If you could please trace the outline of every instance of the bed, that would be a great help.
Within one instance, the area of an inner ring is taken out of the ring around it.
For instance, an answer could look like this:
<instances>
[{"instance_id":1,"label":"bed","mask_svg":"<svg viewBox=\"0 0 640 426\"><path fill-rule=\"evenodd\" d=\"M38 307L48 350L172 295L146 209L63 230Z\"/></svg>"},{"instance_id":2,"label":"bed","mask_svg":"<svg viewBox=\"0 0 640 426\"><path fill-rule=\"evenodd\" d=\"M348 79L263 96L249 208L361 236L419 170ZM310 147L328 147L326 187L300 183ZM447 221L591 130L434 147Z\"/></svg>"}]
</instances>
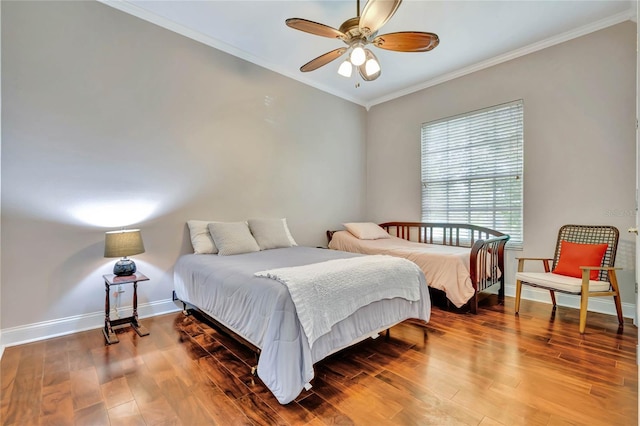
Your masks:
<instances>
[{"instance_id":1,"label":"bed","mask_svg":"<svg viewBox=\"0 0 640 426\"><path fill-rule=\"evenodd\" d=\"M354 302L364 306L356 306L353 313L331 325L329 330L315 331L314 340L310 339L306 320L298 314L299 306L293 290L271 275L285 276L283 271L305 271L316 268L310 276L314 283L319 280L338 281L329 271L318 274L318 270L334 264L346 265L367 260L368 256L318 248L293 246L227 256L190 254L181 256L174 267L175 296L188 306L196 308L259 353L257 374L282 405L296 398L304 388L308 389L314 374L313 365L327 356L367 338L372 337L394 325L408 319L414 319L425 324L429 320L431 303L424 275L414 264L405 260L403 266L410 269L411 278L405 281L415 281L417 299L385 296L379 300ZM370 277L380 277L379 286L384 289L395 288L396 284L384 285L391 273L378 267ZM363 296L349 298L347 290L333 288L332 293L345 295L343 300L360 300Z\"/></svg>"},{"instance_id":2,"label":"bed","mask_svg":"<svg viewBox=\"0 0 640 426\"><path fill-rule=\"evenodd\" d=\"M423 270L430 288L445 294L448 301L458 308L468 308L473 314L477 313L479 293L497 285L499 302L504 302L504 249L509 236L493 229L467 224L410 222L388 222L378 225L387 235L376 235L357 238L358 232L340 231L327 231L330 249L363 254L383 254L405 258L414 262ZM353 226L363 224L344 224Z\"/></svg>"}]
</instances>

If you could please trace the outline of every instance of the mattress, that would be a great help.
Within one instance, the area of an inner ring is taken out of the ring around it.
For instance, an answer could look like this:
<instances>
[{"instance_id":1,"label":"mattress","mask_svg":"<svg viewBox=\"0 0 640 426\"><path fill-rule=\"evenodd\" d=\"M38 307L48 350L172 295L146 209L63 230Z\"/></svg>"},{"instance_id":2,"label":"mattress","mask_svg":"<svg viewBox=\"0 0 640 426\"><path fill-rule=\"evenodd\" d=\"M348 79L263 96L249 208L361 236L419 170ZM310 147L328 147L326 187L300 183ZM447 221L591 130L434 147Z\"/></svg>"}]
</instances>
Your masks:
<instances>
[{"instance_id":1,"label":"mattress","mask_svg":"<svg viewBox=\"0 0 640 426\"><path fill-rule=\"evenodd\" d=\"M475 293L470 275L470 248L435 244L428 244L409 241L393 236L389 238L370 240L360 240L347 231L338 231L333 234L329 248L353 253L370 254L384 254L404 258L412 261L418 265L424 273L429 286L444 291L448 299L457 307L463 306Z\"/></svg>"},{"instance_id":2,"label":"mattress","mask_svg":"<svg viewBox=\"0 0 640 426\"><path fill-rule=\"evenodd\" d=\"M297 316L295 306L286 286L276 280L253 276L257 272L271 269L306 265L336 259L342 259L360 255L351 253L306 247L291 247L230 256L188 254L179 258L174 268L174 282L176 294L179 299L198 308L261 350L258 365L257 374L282 405L294 400L314 377L313 364L335 352L409 318L429 321L431 305L424 275L418 271L420 278L420 301L413 302L400 298L387 299L373 302L359 309L353 314L333 326L330 332L318 338L311 349Z\"/></svg>"}]
</instances>

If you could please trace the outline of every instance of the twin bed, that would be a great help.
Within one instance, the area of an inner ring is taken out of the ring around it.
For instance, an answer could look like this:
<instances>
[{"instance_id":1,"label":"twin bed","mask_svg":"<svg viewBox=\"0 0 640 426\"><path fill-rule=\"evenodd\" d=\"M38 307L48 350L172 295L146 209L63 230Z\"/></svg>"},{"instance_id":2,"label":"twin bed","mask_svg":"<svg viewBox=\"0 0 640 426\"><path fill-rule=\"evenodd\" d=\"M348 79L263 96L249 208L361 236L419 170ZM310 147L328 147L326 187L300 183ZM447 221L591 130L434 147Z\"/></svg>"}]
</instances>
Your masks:
<instances>
[{"instance_id":1,"label":"twin bed","mask_svg":"<svg viewBox=\"0 0 640 426\"><path fill-rule=\"evenodd\" d=\"M429 287L438 292L443 292L449 302L459 308L467 305L472 313L477 313L479 293L496 286L500 300L504 300L504 248L509 239L508 235L492 229L469 224L409 222L389 222L378 225L385 233L370 232L361 234L360 224L353 224L355 229L341 231L327 231L329 248L349 252L365 254L382 254L409 259L418 265L424 273ZM351 224L345 224L349 229Z\"/></svg>"},{"instance_id":2,"label":"twin bed","mask_svg":"<svg viewBox=\"0 0 640 426\"><path fill-rule=\"evenodd\" d=\"M283 220L288 241L283 237L279 246L262 249L262 242L256 237L261 249L229 255L212 255L190 254L181 256L174 267L175 297L184 303L185 308L195 308L219 326L229 331L258 354L257 374L282 405L292 401L305 389L309 389L314 375L313 365L331 354L370 337L377 337L380 332L408 319L423 323L430 321L431 302L425 274L413 261L390 256L349 253L345 251L296 246ZM479 250L478 264L485 264L485 256L494 254L489 247L501 252L503 246L492 245ZM397 235L403 235L406 229L394 224ZM191 228L194 252L199 253Z\"/></svg>"}]
</instances>

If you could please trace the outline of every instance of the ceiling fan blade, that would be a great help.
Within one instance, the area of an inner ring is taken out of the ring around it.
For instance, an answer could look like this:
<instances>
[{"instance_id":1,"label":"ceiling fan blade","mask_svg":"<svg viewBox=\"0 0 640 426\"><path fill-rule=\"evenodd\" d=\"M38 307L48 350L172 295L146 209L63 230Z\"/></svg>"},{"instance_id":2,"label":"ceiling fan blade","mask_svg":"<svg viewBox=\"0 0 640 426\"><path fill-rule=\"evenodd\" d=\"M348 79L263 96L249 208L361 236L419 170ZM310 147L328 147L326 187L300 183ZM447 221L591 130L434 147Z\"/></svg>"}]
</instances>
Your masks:
<instances>
[{"instance_id":1,"label":"ceiling fan blade","mask_svg":"<svg viewBox=\"0 0 640 426\"><path fill-rule=\"evenodd\" d=\"M323 24L300 18L290 18L285 21L286 25L294 29L320 36L331 38L336 38L343 39L346 37L344 33L336 29Z\"/></svg>"},{"instance_id":2,"label":"ceiling fan blade","mask_svg":"<svg viewBox=\"0 0 640 426\"><path fill-rule=\"evenodd\" d=\"M306 72L315 70L329 63L343 55L349 48L343 47L326 53L310 61L301 67L299 71Z\"/></svg>"},{"instance_id":3,"label":"ceiling fan blade","mask_svg":"<svg viewBox=\"0 0 640 426\"><path fill-rule=\"evenodd\" d=\"M392 17L400 5L402 0L369 0L364 9L360 18L359 27L361 31L367 36L376 32Z\"/></svg>"},{"instance_id":4,"label":"ceiling fan blade","mask_svg":"<svg viewBox=\"0 0 640 426\"><path fill-rule=\"evenodd\" d=\"M437 35L433 33L423 32L397 32L380 35L374 38L371 43L377 47L388 50L404 52L424 52L429 51L436 47L439 43L439 39Z\"/></svg>"}]
</instances>

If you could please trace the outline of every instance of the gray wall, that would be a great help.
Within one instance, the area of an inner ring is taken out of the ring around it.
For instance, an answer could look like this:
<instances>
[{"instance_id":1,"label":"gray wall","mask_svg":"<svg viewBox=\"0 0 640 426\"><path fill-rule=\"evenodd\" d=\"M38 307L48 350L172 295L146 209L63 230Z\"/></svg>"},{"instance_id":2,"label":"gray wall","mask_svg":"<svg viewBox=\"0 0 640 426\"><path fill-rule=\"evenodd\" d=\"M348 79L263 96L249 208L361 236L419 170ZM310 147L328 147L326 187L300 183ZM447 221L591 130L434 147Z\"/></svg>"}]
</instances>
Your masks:
<instances>
[{"instance_id":1,"label":"gray wall","mask_svg":"<svg viewBox=\"0 0 640 426\"><path fill-rule=\"evenodd\" d=\"M420 220L420 129L421 123L519 99L524 99L525 122L524 159L524 255L551 256L558 228L567 223L616 225L622 232L617 265L626 268L620 274L624 302L635 304L634 284L635 264L635 238L625 231L635 223L635 172L636 158L635 135L636 25L629 21L421 91L374 107L367 113L367 213L370 220ZM507 275L509 284L513 286L513 258L516 253L511 252Z\"/></svg>"},{"instance_id":2,"label":"gray wall","mask_svg":"<svg viewBox=\"0 0 640 426\"><path fill-rule=\"evenodd\" d=\"M102 274L110 273L115 259L103 259L104 232L124 226L141 228L147 252L134 257L140 270L152 279L139 288L140 304L171 298L173 265L178 256L191 250L185 223L188 219L244 220L253 217L287 217L294 236L301 245L326 244L324 232L344 220L363 217L365 200L365 109L319 91L96 2L2 2L2 219L1 324L4 329L102 311L104 292Z\"/></svg>"},{"instance_id":3,"label":"gray wall","mask_svg":"<svg viewBox=\"0 0 640 426\"><path fill-rule=\"evenodd\" d=\"M420 219L419 128L423 122L521 98L525 100L525 254L548 255L559 225L569 222L612 223L623 231L634 224L635 150L635 24L626 23L372 108L368 113L364 109L95 2L2 2L1 27L2 79L1 234L0 319L2 330L77 316L101 315L103 296L102 274L109 273L115 260L102 258L104 231L126 227L141 227L147 252L134 257L138 265L152 280L140 288L140 303L155 303L171 296L173 262L190 249L185 222L189 219L239 220L254 217L287 216L295 238L303 245L325 244L324 230L347 220L416 220ZM620 258L625 302L632 303L634 239L624 234Z\"/></svg>"}]
</instances>

